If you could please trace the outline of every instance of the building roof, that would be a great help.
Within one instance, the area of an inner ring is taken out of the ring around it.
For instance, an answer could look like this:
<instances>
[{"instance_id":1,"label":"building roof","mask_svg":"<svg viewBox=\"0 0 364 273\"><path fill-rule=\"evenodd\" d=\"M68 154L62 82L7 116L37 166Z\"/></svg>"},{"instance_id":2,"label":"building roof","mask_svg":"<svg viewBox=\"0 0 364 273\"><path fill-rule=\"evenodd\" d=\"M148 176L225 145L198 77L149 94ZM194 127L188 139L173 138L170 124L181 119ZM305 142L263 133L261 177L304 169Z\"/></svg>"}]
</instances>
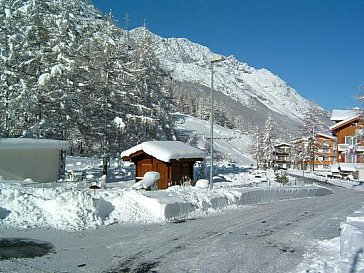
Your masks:
<instances>
[{"instance_id":1,"label":"building roof","mask_svg":"<svg viewBox=\"0 0 364 273\"><path fill-rule=\"evenodd\" d=\"M334 131L341 127L346 125L350 123L359 118L360 118L361 114L357 114L356 116L352 116L352 117L337 123L333 125L329 128L331 130L329 131Z\"/></svg>"},{"instance_id":2,"label":"building roof","mask_svg":"<svg viewBox=\"0 0 364 273\"><path fill-rule=\"evenodd\" d=\"M57 149L59 150L68 149L69 145L68 141L55 140L49 139L42 139L22 138L0 138L0 150L4 150L25 149Z\"/></svg>"},{"instance_id":3,"label":"building roof","mask_svg":"<svg viewBox=\"0 0 364 273\"><path fill-rule=\"evenodd\" d=\"M278 147L285 146L290 147L291 145L287 143L281 142L283 143L279 143L273 146Z\"/></svg>"},{"instance_id":4,"label":"building roof","mask_svg":"<svg viewBox=\"0 0 364 273\"><path fill-rule=\"evenodd\" d=\"M134 154L142 151L147 154L156 158L164 162L170 162L170 160L189 159L187 158L202 159L204 156L204 152L196 148L179 141L147 141L149 142L144 142L129 149L121 153L120 155L123 159L131 156Z\"/></svg>"},{"instance_id":5,"label":"building roof","mask_svg":"<svg viewBox=\"0 0 364 273\"><path fill-rule=\"evenodd\" d=\"M350 110L333 110L332 113L330 120L337 122L339 122L347 119L357 115L360 114L360 110L354 109Z\"/></svg>"},{"instance_id":6,"label":"building roof","mask_svg":"<svg viewBox=\"0 0 364 273\"><path fill-rule=\"evenodd\" d=\"M336 137L322 133L316 133L316 135L321 137L335 140L336 138Z\"/></svg>"}]
</instances>

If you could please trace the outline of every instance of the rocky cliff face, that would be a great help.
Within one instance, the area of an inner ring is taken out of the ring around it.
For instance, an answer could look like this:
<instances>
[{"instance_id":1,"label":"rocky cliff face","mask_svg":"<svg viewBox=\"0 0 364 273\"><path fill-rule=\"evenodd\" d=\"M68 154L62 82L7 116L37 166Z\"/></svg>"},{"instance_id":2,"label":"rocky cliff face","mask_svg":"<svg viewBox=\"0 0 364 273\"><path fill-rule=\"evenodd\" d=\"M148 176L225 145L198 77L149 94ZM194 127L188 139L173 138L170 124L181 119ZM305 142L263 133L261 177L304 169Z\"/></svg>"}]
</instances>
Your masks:
<instances>
[{"instance_id":1,"label":"rocky cliff face","mask_svg":"<svg viewBox=\"0 0 364 273\"><path fill-rule=\"evenodd\" d=\"M296 129L302 121L303 113L313 107L318 108L322 113L322 118L325 122L328 120L326 112L318 105L304 98L300 95L284 81L278 76L266 69L256 69L238 60L233 56L227 56L224 61L214 65L214 88L217 92L217 99L219 106L225 108L231 114L235 116L241 116L247 123L258 125L262 124L269 115L282 127L282 131L291 131ZM184 38L162 38L152 33L148 32L154 44L155 51L164 69L169 72L172 78L185 86L185 88L207 95L211 82L211 68L210 61L216 54L206 47L192 42ZM131 31L132 37L137 38L147 31L141 27Z\"/></svg>"}]
</instances>

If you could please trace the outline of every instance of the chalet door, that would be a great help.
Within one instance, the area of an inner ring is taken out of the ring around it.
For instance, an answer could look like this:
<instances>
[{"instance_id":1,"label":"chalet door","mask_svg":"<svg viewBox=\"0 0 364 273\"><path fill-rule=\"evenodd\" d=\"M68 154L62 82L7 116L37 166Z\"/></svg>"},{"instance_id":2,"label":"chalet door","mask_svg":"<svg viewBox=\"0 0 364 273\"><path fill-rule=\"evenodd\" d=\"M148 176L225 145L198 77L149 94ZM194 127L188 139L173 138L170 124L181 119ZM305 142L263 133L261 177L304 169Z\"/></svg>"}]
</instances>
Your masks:
<instances>
[{"instance_id":1,"label":"chalet door","mask_svg":"<svg viewBox=\"0 0 364 273\"><path fill-rule=\"evenodd\" d=\"M157 172L161 173L160 174L160 178L158 184L158 188L161 189L167 189L168 187L168 166L166 164L162 163L157 163Z\"/></svg>"},{"instance_id":2,"label":"chalet door","mask_svg":"<svg viewBox=\"0 0 364 273\"><path fill-rule=\"evenodd\" d=\"M148 163L143 163L141 166L141 171L140 176L144 176L145 173L151 171L152 171L153 167L152 164Z\"/></svg>"},{"instance_id":3,"label":"chalet door","mask_svg":"<svg viewBox=\"0 0 364 273\"><path fill-rule=\"evenodd\" d=\"M190 165L187 163L183 163L181 167L181 170L182 178L185 176L187 176L192 179L190 172Z\"/></svg>"}]
</instances>

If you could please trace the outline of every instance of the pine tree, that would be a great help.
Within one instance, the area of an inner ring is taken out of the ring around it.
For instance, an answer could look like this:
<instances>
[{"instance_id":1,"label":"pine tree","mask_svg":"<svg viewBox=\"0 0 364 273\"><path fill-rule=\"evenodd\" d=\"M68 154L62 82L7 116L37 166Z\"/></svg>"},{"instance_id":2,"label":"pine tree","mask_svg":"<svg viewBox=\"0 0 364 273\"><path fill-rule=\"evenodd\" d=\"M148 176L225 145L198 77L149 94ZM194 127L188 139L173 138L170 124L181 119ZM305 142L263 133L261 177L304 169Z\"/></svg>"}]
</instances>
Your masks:
<instances>
[{"instance_id":1,"label":"pine tree","mask_svg":"<svg viewBox=\"0 0 364 273\"><path fill-rule=\"evenodd\" d=\"M129 84L129 87L135 95L131 104L131 108L127 117L127 131L133 130L134 134L130 138L130 145L134 145L146 140L157 139L174 139L173 125L173 121L170 114L174 108L174 103L169 91L166 81L168 77L162 69L157 58L154 53L155 50L150 35L152 35L145 27L140 30L139 36L135 40L135 46L132 53L132 62L130 67L130 71L134 76Z\"/></svg>"},{"instance_id":2,"label":"pine tree","mask_svg":"<svg viewBox=\"0 0 364 273\"><path fill-rule=\"evenodd\" d=\"M262 166L263 160L262 140L262 133L257 127L254 131L254 134L253 132L254 137L253 142L249 149L250 154L251 154L256 161L257 168L259 168Z\"/></svg>"},{"instance_id":3,"label":"pine tree","mask_svg":"<svg viewBox=\"0 0 364 273\"><path fill-rule=\"evenodd\" d=\"M323 130L324 126L323 122L320 118L322 114L317 108L311 105L310 109L304 113L303 123L300 128L301 133L304 139L307 139L307 144L304 148L302 152L302 156L303 160L309 160L311 167L311 171L314 171L314 164L316 156L317 151L319 147L319 144L316 138L316 133L317 133Z\"/></svg>"},{"instance_id":4,"label":"pine tree","mask_svg":"<svg viewBox=\"0 0 364 273\"><path fill-rule=\"evenodd\" d=\"M132 43L127 43L127 32L119 28L114 24L111 16L101 16L86 0L26 0L22 1L12 0L0 0L0 18L5 23L0 26L0 78L0 136L18 137L22 136L45 137L69 140L74 147L73 152L99 153L107 150L112 154L145 140L158 139L174 139L173 120L170 114L176 108L167 83L169 77L161 68L158 60L154 54L155 49L147 32ZM121 128L114 122L116 118L124 121L125 127Z\"/></svg>"},{"instance_id":5,"label":"pine tree","mask_svg":"<svg viewBox=\"0 0 364 273\"><path fill-rule=\"evenodd\" d=\"M274 159L274 148L276 137L275 129L276 125L271 116L269 116L265 123L261 138L262 138L261 144L262 146L260 147L262 154L263 162L265 167L271 167L273 163Z\"/></svg>"}]
</instances>

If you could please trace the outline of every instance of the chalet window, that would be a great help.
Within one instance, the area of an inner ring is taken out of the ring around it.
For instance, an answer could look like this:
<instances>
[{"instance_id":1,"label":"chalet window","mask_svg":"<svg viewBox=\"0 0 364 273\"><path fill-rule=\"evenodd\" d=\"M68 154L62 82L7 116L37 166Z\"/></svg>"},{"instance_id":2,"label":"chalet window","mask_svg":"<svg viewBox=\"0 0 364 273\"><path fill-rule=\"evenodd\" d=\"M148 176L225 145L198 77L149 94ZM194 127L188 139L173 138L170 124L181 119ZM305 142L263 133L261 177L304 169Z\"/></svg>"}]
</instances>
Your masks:
<instances>
[{"instance_id":1,"label":"chalet window","mask_svg":"<svg viewBox=\"0 0 364 273\"><path fill-rule=\"evenodd\" d=\"M356 145L357 141L357 137L346 136L345 139L345 144L354 145Z\"/></svg>"},{"instance_id":2,"label":"chalet window","mask_svg":"<svg viewBox=\"0 0 364 273\"><path fill-rule=\"evenodd\" d=\"M364 163L364 153L359 153L358 155L357 153L357 158L358 162L356 163Z\"/></svg>"},{"instance_id":3,"label":"chalet window","mask_svg":"<svg viewBox=\"0 0 364 273\"><path fill-rule=\"evenodd\" d=\"M345 163L356 163L356 154L346 154L345 157Z\"/></svg>"},{"instance_id":4,"label":"chalet window","mask_svg":"<svg viewBox=\"0 0 364 273\"><path fill-rule=\"evenodd\" d=\"M322 144L325 146L329 145L329 140L323 140Z\"/></svg>"}]
</instances>

